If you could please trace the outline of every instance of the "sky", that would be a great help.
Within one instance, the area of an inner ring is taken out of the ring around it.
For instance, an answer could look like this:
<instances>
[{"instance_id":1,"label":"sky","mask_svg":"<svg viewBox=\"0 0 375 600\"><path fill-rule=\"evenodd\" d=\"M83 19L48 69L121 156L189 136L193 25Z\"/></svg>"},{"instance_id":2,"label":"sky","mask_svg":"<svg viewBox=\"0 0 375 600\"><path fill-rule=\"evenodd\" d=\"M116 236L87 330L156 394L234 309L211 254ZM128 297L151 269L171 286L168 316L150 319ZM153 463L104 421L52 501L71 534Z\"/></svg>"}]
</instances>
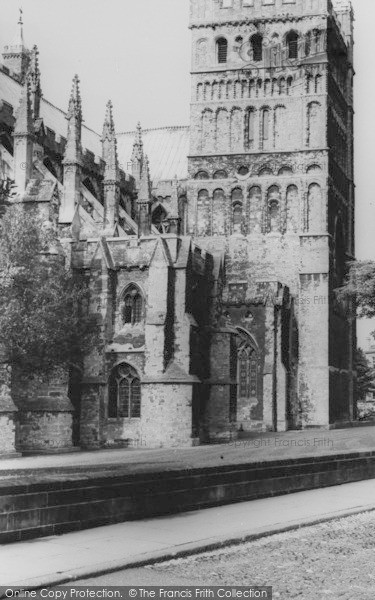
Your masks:
<instances>
[{"instance_id":1,"label":"sky","mask_svg":"<svg viewBox=\"0 0 375 600\"><path fill-rule=\"evenodd\" d=\"M10 43L16 35L19 5L23 8L25 44L29 47L37 43L39 49L43 93L47 99L61 108L67 108L72 78L76 72L80 77L84 119L87 125L101 133L107 99L113 100L117 132L133 130L139 120L144 128L189 124L190 62L189 0L21 0L0 0L1 17L0 28L0 47ZM375 145L373 139L375 131L375 85L374 68L375 50L372 45L375 14L375 0L352 0L355 16L355 114L356 240L356 254L358 259L375 259L375 195L371 184L375 168ZM358 327L361 346L369 331L375 326L360 322Z\"/></svg>"}]
</instances>

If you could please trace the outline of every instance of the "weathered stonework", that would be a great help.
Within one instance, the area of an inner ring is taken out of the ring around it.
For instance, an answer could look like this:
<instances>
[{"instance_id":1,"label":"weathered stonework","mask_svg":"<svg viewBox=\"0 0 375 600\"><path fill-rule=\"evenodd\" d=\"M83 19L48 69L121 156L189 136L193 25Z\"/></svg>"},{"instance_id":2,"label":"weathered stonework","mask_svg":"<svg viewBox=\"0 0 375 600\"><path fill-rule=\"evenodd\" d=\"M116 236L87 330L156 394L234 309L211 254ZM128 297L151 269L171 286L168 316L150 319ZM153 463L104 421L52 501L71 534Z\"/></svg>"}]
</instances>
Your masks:
<instances>
[{"instance_id":1,"label":"weathered stonework","mask_svg":"<svg viewBox=\"0 0 375 600\"><path fill-rule=\"evenodd\" d=\"M84 128L78 76L74 78L67 116L67 133L47 129L40 114L40 79L35 50L19 107L0 104L4 163L18 186L17 202L40 215L52 235L47 260L57 260L64 254L68 265L89 282L89 313L95 318L97 338L79 364L71 367L70 396L75 410L51 382L41 392L36 382L24 382L21 374L14 374L11 393L19 410L18 445L22 451L66 450L75 445L83 448L184 446L235 439L240 433L334 426L353 420L353 353L355 346L354 314L336 301L334 291L343 281L346 261L354 255L354 239L352 11L349 5L328 0L278 0L265 4L260 0L191 0L192 68L190 143L187 172L179 180L155 175L146 155L141 125L137 126L127 174L121 168L111 102L107 103L100 157L81 145L93 133ZM3 448L12 448L13 429L11 412L0 412L4 430ZM11 75L0 68L0 77L12 77L12 85L21 79L27 54L12 62L19 73Z\"/></svg>"}]
</instances>

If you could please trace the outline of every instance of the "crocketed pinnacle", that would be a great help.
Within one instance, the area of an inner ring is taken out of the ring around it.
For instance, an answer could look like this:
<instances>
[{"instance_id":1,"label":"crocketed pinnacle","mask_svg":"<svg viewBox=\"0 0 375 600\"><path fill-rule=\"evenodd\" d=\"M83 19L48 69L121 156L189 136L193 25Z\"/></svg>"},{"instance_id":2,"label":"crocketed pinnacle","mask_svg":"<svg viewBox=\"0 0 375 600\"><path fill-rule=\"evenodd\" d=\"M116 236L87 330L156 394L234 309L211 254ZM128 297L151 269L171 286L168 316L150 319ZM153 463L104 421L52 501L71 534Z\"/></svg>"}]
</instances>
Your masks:
<instances>
[{"instance_id":1,"label":"crocketed pinnacle","mask_svg":"<svg viewBox=\"0 0 375 600\"><path fill-rule=\"evenodd\" d=\"M82 107L80 91L79 84L79 78L76 74L73 79L72 91L70 96L67 117L69 119L74 118L82 120Z\"/></svg>"},{"instance_id":2,"label":"crocketed pinnacle","mask_svg":"<svg viewBox=\"0 0 375 600\"><path fill-rule=\"evenodd\" d=\"M106 111L105 118L103 126L103 134L102 136L103 142L106 138L107 140L115 138L115 129L113 115L113 105L110 99L106 106Z\"/></svg>"}]
</instances>

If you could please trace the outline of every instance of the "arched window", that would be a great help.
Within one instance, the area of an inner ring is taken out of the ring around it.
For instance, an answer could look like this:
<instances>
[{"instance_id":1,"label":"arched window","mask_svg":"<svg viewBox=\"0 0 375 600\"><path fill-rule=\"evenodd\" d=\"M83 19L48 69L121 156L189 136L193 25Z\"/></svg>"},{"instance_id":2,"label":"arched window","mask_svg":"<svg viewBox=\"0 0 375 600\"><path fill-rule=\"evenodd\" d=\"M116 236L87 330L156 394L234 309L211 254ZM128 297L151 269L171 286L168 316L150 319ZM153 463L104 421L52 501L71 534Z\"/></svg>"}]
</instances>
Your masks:
<instances>
[{"instance_id":1,"label":"arched window","mask_svg":"<svg viewBox=\"0 0 375 600\"><path fill-rule=\"evenodd\" d=\"M208 190L204 189L199 190L197 200L197 214L196 231L197 235L205 235L209 234L210 230L210 202Z\"/></svg>"},{"instance_id":2,"label":"arched window","mask_svg":"<svg viewBox=\"0 0 375 600\"><path fill-rule=\"evenodd\" d=\"M167 214L166 210L159 204L160 205L156 206L152 213L152 224L158 229L160 233L164 233L165 228L164 227L164 222L166 218Z\"/></svg>"},{"instance_id":3,"label":"arched window","mask_svg":"<svg viewBox=\"0 0 375 600\"><path fill-rule=\"evenodd\" d=\"M237 343L237 365L238 397L239 406L241 406L242 401L248 402L252 400L255 401L258 396L259 353L257 348L251 337L242 330L238 330Z\"/></svg>"},{"instance_id":4,"label":"arched window","mask_svg":"<svg viewBox=\"0 0 375 600\"><path fill-rule=\"evenodd\" d=\"M263 110L262 117L262 141L263 147L268 145L270 138L270 110L267 108Z\"/></svg>"},{"instance_id":5,"label":"arched window","mask_svg":"<svg viewBox=\"0 0 375 600\"><path fill-rule=\"evenodd\" d=\"M139 376L134 368L126 363L122 363L113 369L110 376L109 383L108 412L108 418L140 418L141 414L141 389Z\"/></svg>"},{"instance_id":6,"label":"arched window","mask_svg":"<svg viewBox=\"0 0 375 600\"><path fill-rule=\"evenodd\" d=\"M227 172L223 170L218 170L220 171L216 171L213 175L213 179L215 180L220 179L225 179L228 177Z\"/></svg>"},{"instance_id":7,"label":"arched window","mask_svg":"<svg viewBox=\"0 0 375 600\"><path fill-rule=\"evenodd\" d=\"M288 58L290 59L294 59L298 58L298 52L299 38L298 34L294 31L292 31L287 35L286 39L286 43L288 50Z\"/></svg>"},{"instance_id":8,"label":"arched window","mask_svg":"<svg viewBox=\"0 0 375 600\"><path fill-rule=\"evenodd\" d=\"M124 324L135 324L141 322L142 318L143 306L143 300L138 288L132 285L133 286L128 287L124 295L123 302L122 315Z\"/></svg>"},{"instance_id":9,"label":"arched window","mask_svg":"<svg viewBox=\"0 0 375 600\"><path fill-rule=\"evenodd\" d=\"M208 180L209 178L209 174L205 171L200 171L195 174L194 179L199 180Z\"/></svg>"},{"instance_id":10,"label":"arched window","mask_svg":"<svg viewBox=\"0 0 375 600\"><path fill-rule=\"evenodd\" d=\"M268 228L267 228L269 232L275 232L280 230L280 192L278 186L271 186L268 191L267 197L268 217Z\"/></svg>"},{"instance_id":11,"label":"arched window","mask_svg":"<svg viewBox=\"0 0 375 600\"><path fill-rule=\"evenodd\" d=\"M221 235L225 234L225 207L226 201L224 191L221 189L216 189L213 193L213 208L212 217L213 235Z\"/></svg>"},{"instance_id":12,"label":"arched window","mask_svg":"<svg viewBox=\"0 0 375 600\"><path fill-rule=\"evenodd\" d=\"M217 51L217 61L219 64L226 63L227 61L228 47L228 43L226 39L224 38L219 38L216 43Z\"/></svg>"},{"instance_id":13,"label":"arched window","mask_svg":"<svg viewBox=\"0 0 375 600\"><path fill-rule=\"evenodd\" d=\"M243 212L243 208L242 203L238 202L235 202L232 207L233 232L237 233L241 233L242 229Z\"/></svg>"},{"instance_id":14,"label":"arched window","mask_svg":"<svg viewBox=\"0 0 375 600\"><path fill-rule=\"evenodd\" d=\"M245 124L245 128L247 131L247 145L249 148L253 148L255 144L255 109L251 108L250 108L247 113L246 118L247 122Z\"/></svg>"},{"instance_id":15,"label":"arched window","mask_svg":"<svg viewBox=\"0 0 375 600\"><path fill-rule=\"evenodd\" d=\"M253 60L254 62L258 62L262 61L263 57L263 37L259 34L255 34L251 37L250 41L252 49Z\"/></svg>"}]
</instances>

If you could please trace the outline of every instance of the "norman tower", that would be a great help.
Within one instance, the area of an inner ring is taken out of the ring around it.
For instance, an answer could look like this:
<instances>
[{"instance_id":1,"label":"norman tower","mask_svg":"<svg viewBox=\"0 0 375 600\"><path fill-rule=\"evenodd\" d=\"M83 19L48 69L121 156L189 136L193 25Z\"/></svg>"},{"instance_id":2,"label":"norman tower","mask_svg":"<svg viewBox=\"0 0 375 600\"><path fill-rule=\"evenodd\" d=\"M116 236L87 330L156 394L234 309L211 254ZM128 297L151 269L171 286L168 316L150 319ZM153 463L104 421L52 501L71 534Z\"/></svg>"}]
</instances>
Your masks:
<instances>
[{"instance_id":1,"label":"norman tower","mask_svg":"<svg viewBox=\"0 0 375 600\"><path fill-rule=\"evenodd\" d=\"M279 429L328 425L351 420L353 415L352 353L355 342L354 321L349 310L335 300L334 290L343 280L346 260L354 254L353 118L352 11L349 2L339 0L332 5L331 0L191 0L192 62L192 95L188 193L189 205L188 228L201 247L225 257L226 279L221 298L221 312L215 335L237 332L237 342L228 342L228 354L234 362L221 381L230 410L237 405L237 421L246 429L264 428ZM230 385L237 373L237 393Z\"/></svg>"}]
</instances>

